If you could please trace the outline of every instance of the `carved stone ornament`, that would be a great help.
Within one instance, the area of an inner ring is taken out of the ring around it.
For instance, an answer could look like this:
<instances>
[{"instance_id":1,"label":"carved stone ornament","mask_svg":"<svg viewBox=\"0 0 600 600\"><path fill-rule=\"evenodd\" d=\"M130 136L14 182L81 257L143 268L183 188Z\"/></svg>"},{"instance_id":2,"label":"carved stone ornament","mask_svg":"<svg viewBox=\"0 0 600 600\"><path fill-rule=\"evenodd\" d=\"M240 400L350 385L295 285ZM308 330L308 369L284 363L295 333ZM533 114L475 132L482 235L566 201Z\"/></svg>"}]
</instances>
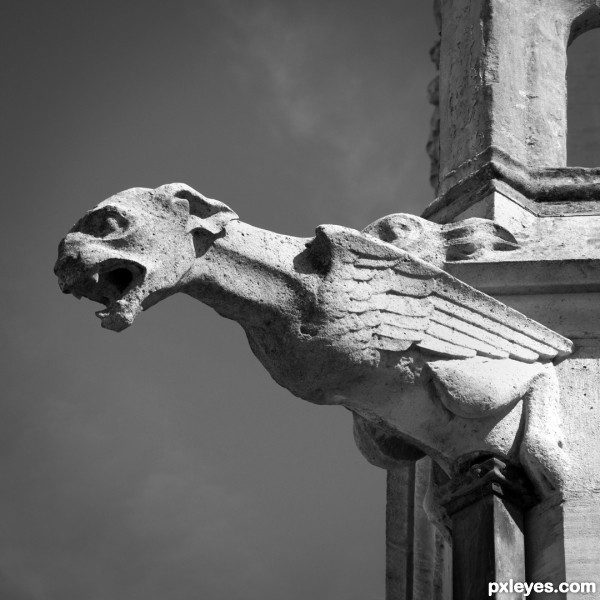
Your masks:
<instances>
[{"instance_id":1,"label":"carved stone ornament","mask_svg":"<svg viewBox=\"0 0 600 600\"><path fill-rule=\"evenodd\" d=\"M409 215L391 215L360 231L333 225L318 226L315 238L305 239L265 231L244 223L225 204L207 198L184 184L171 184L156 189L134 188L113 196L84 215L61 242L55 270L63 292L86 297L106 306L96 313L105 328L119 331L131 325L139 313L176 292L184 292L214 308L219 314L242 324L254 353L276 381L297 396L314 403L343 405L355 414L358 444L367 449L387 437L402 440L398 453L409 457L424 451L449 472L465 457L490 454L523 466L541 497L561 489L568 462L563 450L558 385L552 362L571 354L572 342L455 278L441 268L446 261L461 260L490 251L510 251L518 246L509 232L490 221L475 219L441 226ZM380 439L366 439L375 431Z\"/></svg>"}]
</instances>

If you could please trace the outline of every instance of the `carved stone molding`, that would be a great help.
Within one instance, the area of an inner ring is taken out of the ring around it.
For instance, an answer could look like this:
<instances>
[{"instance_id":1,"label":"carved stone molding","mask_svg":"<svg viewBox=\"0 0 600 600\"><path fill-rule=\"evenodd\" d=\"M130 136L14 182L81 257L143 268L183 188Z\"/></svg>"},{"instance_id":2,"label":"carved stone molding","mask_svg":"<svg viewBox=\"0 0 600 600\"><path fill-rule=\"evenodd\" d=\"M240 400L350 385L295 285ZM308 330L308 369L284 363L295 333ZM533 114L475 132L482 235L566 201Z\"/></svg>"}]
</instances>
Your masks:
<instances>
[{"instance_id":1,"label":"carved stone molding","mask_svg":"<svg viewBox=\"0 0 600 600\"><path fill-rule=\"evenodd\" d=\"M458 469L458 473L446 484L439 491L438 500L450 516L489 495L494 495L507 501L515 506L525 510L530 508L538 502L536 495L531 484L522 470L497 457L471 458Z\"/></svg>"},{"instance_id":2,"label":"carved stone molding","mask_svg":"<svg viewBox=\"0 0 600 600\"><path fill-rule=\"evenodd\" d=\"M435 76L428 86L427 92L429 103L433 105L434 109L430 121L430 132L426 146L426 150L430 160L430 183L437 194L439 187L440 155L440 117L439 102L440 98L439 93L440 79L439 75L440 61L441 37L439 37L434 44L430 51L430 57L435 66L436 72ZM434 0L434 13L436 25L439 32L441 29L441 6L439 0Z\"/></svg>"},{"instance_id":3,"label":"carved stone molding","mask_svg":"<svg viewBox=\"0 0 600 600\"><path fill-rule=\"evenodd\" d=\"M454 184L424 210L422 217L447 220L460 214L495 191L503 193L532 214L538 216L585 215L600 214L600 168L568 167L530 167L513 158L507 151L495 146L490 146L455 169L452 173Z\"/></svg>"}]
</instances>

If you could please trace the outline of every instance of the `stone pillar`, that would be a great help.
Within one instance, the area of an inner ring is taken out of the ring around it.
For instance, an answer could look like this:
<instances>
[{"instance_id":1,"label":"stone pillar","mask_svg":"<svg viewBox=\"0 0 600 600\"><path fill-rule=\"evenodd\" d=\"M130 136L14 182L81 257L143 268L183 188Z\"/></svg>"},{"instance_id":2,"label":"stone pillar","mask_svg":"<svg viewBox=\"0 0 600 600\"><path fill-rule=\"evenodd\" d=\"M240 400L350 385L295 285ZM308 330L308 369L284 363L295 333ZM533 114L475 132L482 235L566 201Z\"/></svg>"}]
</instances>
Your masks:
<instances>
[{"instance_id":1,"label":"stone pillar","mask_svg":"<svg viewBox=\"0 0 600 600\"><path fill-rule=\"evenodd\" d=\"M574 341L577 350L557 367L561 393L560 425L565 434L561 443L569 459L562 494L530 508L523 516L526 580L548 582L596 582L596 594L532 594L529 598L600 598L600 302L600 168L566 167L566 53L569 43L585 30L600 26L600 6L596 0L551 0L543 3L526 0L455 0L441 3L441 40L439 85L440 157L439 197L423 212L424 217L442 224L474 217L493 219L512 233L521 247L514 252L446 263L446 271ZM480 510L509 520L510 512L503 515L497 494L488 495ZM454 513L454 543L463 546L470 531L461 528ZM487 541L492 544L494 524L488 521ZM521 566L512 565L514 579L522 576ZM460 600L467 598L461 590Z\"/></svg>"},{"instance_id":2,"label":"stone pillar","mask_svg":"<svg viewBox=\"0 0 600 600\"><path fill-rule=\"evenodd\" d=\"M370 463L387 471L386 526L386 600L448 600L452 592L452 570L451 541L445 516L439 509L437 498L437 487L447 481L447 477L430 458L400 438L390 436L384 431L356 415L354 421L354 435L358 448Z\"/></svg>"},{"instance_id":3,"label":"stone pillar","mask_svg":"<svg viewBox=\"0 0 600 600\"><path fill-rule=\"evenodd\" d=\"M600 8L594 0L552 0L544 3L527 0L455 0L439 3L437 9L441 32L439 91L434 98L439 104L439 190L439 197L422 215L440 223L470 216L493 216L497 204L505 198L526 207L531 213L580 212L573 204L578 200L596 201L600 194L600 169L566 168L566 81L567 47L578 35L600 24Z\"/></svg>"},{"instance_id":4,"label":"stone pillar","mask_svg":"<svg viewBox=\"0 0 600 600\"><path fill-rule=\"evenodd\" d=\"M564 437L560 442L568 457L562 494L533 507L525 515L525 536L527 581L551 582L556 585L562 582L595 582L596 595L531 594L530 598L600 598L600 578L597 571L600 561L600 477L600 292L600 250L593 242L600 227L600 214L548 216L533 215L506 200L496 205L496 220L509 224L523 247L511 254L511 260L490 256L485 260L465 261L447 265L447 271L574 341L575 352L557 365L561 402L559 418Z\"/></svg>"},{"instance_id":5,"label":"stone pillar","mask_svg":"<svg viewBox=\"0 0 600 600\"><path fill-rule=\"evenodd\" d=\"M389 469L387 474L386 535L386 600L446 600L452 592L452 549L450 537L445 524L434 513L432 486L436 486L435 477L435 466L429 457L424 457L416 461Z\"/></svg>"},{"instance_id":6,"label":"stone pillar","mask_svg":"<svg viewBox=\"0 0 600 600\"><path fill-rule=\"evenodd\" d=\"M478 600L489 597L505 600L521 599L523 594L515 592L507 594L496 590L490 597L490 582L526 581L525 534L525 510L534 504L536 500L523 474L517 469L510 467L503 461L493 457L474 464L456 477L442 489L441 501L452 521L453 555L453 597L463 600Z\"/></svg>"},{"instance_id":7,"label":"stone pillar","mask_svg":"<svg viewBox=\"0 0 600 600\"><path fill-rule=\"evenodd\" d=\"M415 462L387 470L386 527L386 600L404 599L413 600L414 542L415 476Z\"/></svg>"},{"instance_id":8,"label":"stone pillar","mask_svg":"<svg viewBox=\"0 0 600 600\"><path fill-rule=\"evenodd\" d=\"M569 26L567 16L554 6L550 9L547 3L533 3L529 0L454 0L442 3L442 27L440 100L441 118L441 191L445 192L465 177L473 174L492 158L509 159L530 166L563 166L566 162L566 47Z\"/></svg>"}]
</instances>

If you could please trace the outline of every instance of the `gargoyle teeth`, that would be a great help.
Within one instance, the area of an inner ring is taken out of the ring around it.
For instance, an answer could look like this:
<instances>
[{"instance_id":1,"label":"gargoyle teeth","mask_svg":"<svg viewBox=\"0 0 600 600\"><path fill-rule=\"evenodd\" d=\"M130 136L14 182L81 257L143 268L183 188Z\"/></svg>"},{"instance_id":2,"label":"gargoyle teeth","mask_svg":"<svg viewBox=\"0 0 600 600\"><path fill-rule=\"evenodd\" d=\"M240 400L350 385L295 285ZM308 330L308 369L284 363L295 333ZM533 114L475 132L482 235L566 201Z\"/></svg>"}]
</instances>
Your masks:
<instances>
[{"instance_id":1,"label":"gargoyle teeth","mask_svg":"<svg viewBox=\"0 0 600 600\"><path fill-rule=\"evenodd\" d=\"M100 282L99 281L99 272L95 272L92 276L92 280L96 283Z\"/></svg>"}]
</instances>

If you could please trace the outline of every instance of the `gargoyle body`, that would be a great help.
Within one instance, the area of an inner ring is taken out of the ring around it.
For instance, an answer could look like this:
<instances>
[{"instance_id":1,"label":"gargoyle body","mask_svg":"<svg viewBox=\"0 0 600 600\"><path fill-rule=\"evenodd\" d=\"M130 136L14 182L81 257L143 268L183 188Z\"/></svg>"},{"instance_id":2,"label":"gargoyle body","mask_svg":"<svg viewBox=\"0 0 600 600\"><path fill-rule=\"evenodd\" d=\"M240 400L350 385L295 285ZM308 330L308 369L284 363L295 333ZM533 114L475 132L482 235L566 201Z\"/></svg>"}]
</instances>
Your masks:
<instances>
[{"instance_id":1,"label":"gargoyle body","mask_svg":"<svg viewBox=\"0 0 600 600\"><path fill-rule=\"evenodd\" d=\"M483 246L508 251L516 244L509 233L488 221L439 226L408 215L392 215L369 226L363 233L339 226L319 226L314 238L305 239L272 233L243 223L225 204L206 198L182 183L152 189L135 188L115 195L85 214L61 243L56 268L62 290L106 304L98 314L104 327L118 331L130 325L138 313L172 294L182 291L211 306L221 315L238 321L246 332L252 350L275 380L294 394L314 403L343 405L354 413L359 446L369 445L365 437L374 434L403 439L408 449L428 453L448 472L463 457L491 453L523 465L542 495L560 487L565 462L559 425L558 387L552 361L571 353L571 342L449 275L440 268L447 259L467 257ZM483 230L483 244L474 244L469 232Z\"/></svg>"}]
</instances>

